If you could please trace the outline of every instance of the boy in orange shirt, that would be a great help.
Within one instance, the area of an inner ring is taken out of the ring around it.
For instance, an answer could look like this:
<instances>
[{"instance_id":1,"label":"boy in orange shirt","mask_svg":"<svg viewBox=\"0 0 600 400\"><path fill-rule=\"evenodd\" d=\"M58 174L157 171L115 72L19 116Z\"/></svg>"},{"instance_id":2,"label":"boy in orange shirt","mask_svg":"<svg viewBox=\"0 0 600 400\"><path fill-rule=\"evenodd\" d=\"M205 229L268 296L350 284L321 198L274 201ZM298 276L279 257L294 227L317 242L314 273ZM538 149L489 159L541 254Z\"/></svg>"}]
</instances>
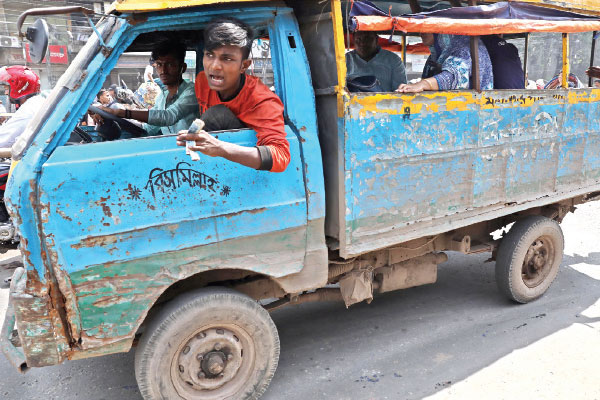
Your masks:
<instances>
[{"instance_id":1,"label":"boy in orange shirt","mask_svg":"<svg viewBox=\"0 0 600 400\"><path fill-rule=\"evenodd\" d=\"M249 57L252 44L252 30L245 23L233 18L216 19L207 25L204 35L205 47L203 61L204 70L196 76L195 90L200 109L201 118L205 123L205 130L195 134L180 130L177 140L177 146L185 146L187 141L195 141L195 145L189 149L214 157L219 156L252 168L274 172L281 172L285 170L290 160L289 146L284 128L283 105L280 99L265 85L258 78L245 73L251 64ZM257 132L257 147L247 147L219 140L204 131L241 129L250 128Z\"/></svg>"}]
</instances>

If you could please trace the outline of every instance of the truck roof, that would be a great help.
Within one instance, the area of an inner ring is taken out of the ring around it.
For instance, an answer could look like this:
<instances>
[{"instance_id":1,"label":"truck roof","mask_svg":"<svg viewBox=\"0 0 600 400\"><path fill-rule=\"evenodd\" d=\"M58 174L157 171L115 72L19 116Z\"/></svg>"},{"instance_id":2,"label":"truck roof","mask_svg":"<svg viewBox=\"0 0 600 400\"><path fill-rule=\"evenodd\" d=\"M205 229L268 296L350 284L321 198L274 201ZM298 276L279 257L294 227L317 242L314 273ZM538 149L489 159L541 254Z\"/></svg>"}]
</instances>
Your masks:
<instances>
[{"instance_id":1,"label":"truck roof","mask_svg":"<svg viewBox=\"0 0 600 400\"><path fill-rule=\"evenodd\" d=\"M165 10L197 6L216 4L230 4L237 3L260 2L265 2L265 0L172 0L168 1L160 0L117 0L112 3L109 11L124 12L130 13L133 12L147 12Z\"/></svg>"},{"instance_id":2,"label":"truck roof","mask_svg":"<svg viewBox=\"0 0 600 400\"><path fill-rule=\"evenodd\" d=\"M251 2L275 2L278 0L172 0L168 1L160 0L115 0L111 6L110 11L123 12L146 12L164 10L204 5L219 4L248 3ZM600 0L519 0L521 1L551 8L594 14L600 14ZM407 3L409 0L388 0L384 2L376 1L374 3ZM489 0L477 2L480 4L488 4L507 0ZM466 6L467 0L461 0ZM427 4L427 0L422 1Z\"/></svg>"}]
</instances>

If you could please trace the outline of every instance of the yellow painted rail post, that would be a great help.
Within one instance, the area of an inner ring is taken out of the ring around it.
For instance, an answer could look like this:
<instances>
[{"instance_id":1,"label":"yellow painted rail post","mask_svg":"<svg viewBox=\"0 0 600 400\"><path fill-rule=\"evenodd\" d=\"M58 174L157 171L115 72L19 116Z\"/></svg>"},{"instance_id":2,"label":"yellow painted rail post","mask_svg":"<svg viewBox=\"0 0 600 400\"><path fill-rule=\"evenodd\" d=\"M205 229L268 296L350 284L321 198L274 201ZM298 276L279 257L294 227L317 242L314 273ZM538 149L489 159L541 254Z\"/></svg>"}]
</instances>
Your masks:
<instances>
[{"instance_id":1,"label":"yellow painted rail post","mask_svg":"<svg viewBox=\"0 0 600 400\"><path fill-rule=\"evenodd\" d=\"M569 61L569 35L566 33L562 33L562 48L563 52L562 59L562 88L568 88L568 83L569 85L568 79L570 71L569 70L570 66Z\"/></svg>"},{"instance_id":2,"label":"yellow painted rail post","mask_svg":"<svg viewBox=\"0 0 600 400\"><path fill-rule=\"evenodd\" d=\"M346 74L345 51L343 21L341 2L340 0L331 0L334 41L336 59L338 82L336 88L338 107L338 116L342 118L344 114L343 95L344 89L346 82Z\"/></svg>"}]
</instances>

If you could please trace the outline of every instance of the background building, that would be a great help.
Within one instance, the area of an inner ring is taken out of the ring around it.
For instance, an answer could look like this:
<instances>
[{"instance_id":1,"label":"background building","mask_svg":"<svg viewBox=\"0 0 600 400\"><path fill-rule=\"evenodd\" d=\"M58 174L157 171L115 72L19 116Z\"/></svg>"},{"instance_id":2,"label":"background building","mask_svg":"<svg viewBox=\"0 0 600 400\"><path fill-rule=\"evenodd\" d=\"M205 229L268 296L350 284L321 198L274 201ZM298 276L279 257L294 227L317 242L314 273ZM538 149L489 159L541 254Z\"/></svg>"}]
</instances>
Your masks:
<instances>
[{"instance_id":1,"label":"background building","mask_svg":"<svg viewBox=\"0 0 600 400\"><path fill-rule=\"evenodd\" d=\"M110 2L89 1L79 0L75 1L57 0L0 0L0 65L4 66L11 65L27 65L40 74L42 89L51 89L65 70L70 62L82 47L93 32L86 17L80 14L51 16L45 17L48 23L50 32L49 45L49 51L50 55L43 64L34 64L27 62L27 52L22 45L17 33L16 21L19 15L24 11L31 8L46 7L75 6L82 6L92 9L100 15ZM35 21L36 17L27 17L22 31ZM98 22L99 15L91 17L94 23Z\"/></svg>"}]
</instances>

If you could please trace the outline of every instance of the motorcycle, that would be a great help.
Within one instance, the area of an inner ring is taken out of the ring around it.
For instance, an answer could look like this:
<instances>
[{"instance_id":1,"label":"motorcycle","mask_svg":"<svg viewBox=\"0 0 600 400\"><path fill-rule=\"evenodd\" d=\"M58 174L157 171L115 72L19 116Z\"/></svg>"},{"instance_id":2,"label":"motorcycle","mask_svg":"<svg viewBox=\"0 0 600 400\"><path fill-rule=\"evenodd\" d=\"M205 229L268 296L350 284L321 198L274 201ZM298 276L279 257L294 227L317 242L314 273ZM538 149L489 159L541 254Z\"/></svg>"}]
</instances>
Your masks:
<instances>
[{"instance_id":1,"label":"motorcycle","mask_svg":"<svg viewBox=\"0 0 600 400\"><path fill-rule=\"evenodd\" d=\"M9 250L15 248L19 241L19 239L14 226L11 221L4 201L4 195L11 165L11 160L2 160L0 163L0 254L5 253Z\"/></svg>"}]
</instances>

